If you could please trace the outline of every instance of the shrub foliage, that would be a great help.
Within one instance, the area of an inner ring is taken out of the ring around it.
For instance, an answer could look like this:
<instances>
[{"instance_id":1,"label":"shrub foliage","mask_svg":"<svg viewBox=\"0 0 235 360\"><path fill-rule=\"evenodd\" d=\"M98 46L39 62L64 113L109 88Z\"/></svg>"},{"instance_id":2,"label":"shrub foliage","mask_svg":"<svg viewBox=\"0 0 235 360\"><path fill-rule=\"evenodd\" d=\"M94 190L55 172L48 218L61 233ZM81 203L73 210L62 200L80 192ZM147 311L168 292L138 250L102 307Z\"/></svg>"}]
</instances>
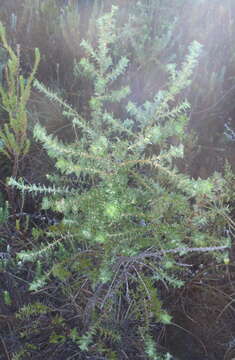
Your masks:
<instances>
[{"instance_id":1,"label":"shrub foliage","mask_svg":"<svg viewBox=\"0 0 235 360\"><path fill-rule=\"evenodd\" d=\"M188 121L187 112L190 106L187 100L179 101L179 96L189 85L201 51L201 45L194 41L180 69L173 64L167 66L169 80L166 88L140 106L125 100L131 89L118 86L130 63L125 56L118 58L113 56L113 50L118 37L115 21L116 7L110 11L96 21L97 45L93 45L87 40L82 41L81 46L85 55L74 65L74 75L78 78L85 77L90 83L92 93L88 101L86 114L81 114L65 100L38 81L34 82L36 89L60 106L64 116L71 122L74 129L74 141L66 143L51 135L39 124L35 125L34 136L43 146L55 163L55 173L47 175L52 186L28 185L12 177L8 184L28 192L44 195L42 209L62 214L60 223L49 227L46 233L35 233L35 239L41 239L32 249L26 248L17 254L19 263L29 262L37 264L36 276L30 287L30 291L37 291L52 279L57 279L60 293L70 299L79 294L76 316L80 319L79 326L75 326L68 337L52 336L51 341L64 342L69 337L81 351L92 350L116 359L114 349L118 349L126 334L120 330L122 321L120 312L126 309L125 317L137 322L136 332L149 359L159 359L151 334L151 323L156 322L169 325L171 318L161 302L161 286L180 287L183 283L184 265L180 260L181 256L187 260L192 252L216 254L218 260L228 259L224 252L230 245L230 229L234 225L230 217L228 181L217 174L207 180L193 179L180 172L177 167L178 162L184 155L185 129ZM117 104L127 116L124 120L116 117L112 112L112 104Z\"/></svg>"}]
</instances>

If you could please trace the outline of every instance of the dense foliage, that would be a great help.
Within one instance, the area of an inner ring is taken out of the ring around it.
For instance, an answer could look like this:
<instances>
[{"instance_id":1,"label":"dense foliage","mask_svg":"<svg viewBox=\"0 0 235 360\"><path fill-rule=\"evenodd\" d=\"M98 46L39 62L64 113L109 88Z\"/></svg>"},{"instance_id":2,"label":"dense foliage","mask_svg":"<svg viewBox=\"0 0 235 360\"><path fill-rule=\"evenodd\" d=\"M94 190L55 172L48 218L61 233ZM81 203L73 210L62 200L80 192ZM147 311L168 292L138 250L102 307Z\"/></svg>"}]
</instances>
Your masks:
<instances>
[{"instance_id":1,"label":"dense foliage","mask_svg":"<svg viewBox=\"0 0 235 360\"><path fill-rule=\"evenodd\" d=\"M178 43L172 36L179 23L174 16L185 1L178 1L173 11L166 11L170 7L159 1L139 1L119 9L108 1L95 2L86 26L75 18L75 3L59 8L55 1L47 0L33 4L28 0L12 20L11 28L17 29L17 17L29 19L27 37L44 24L53 44L56 29L60 31L75 56L67 61L66 79L60 78L61 63L53 64L57 79L42 77L39 50L35 50L35 63L29 70L26 66L30 59L7 41L5 29L1 24L0 33L3 49L0 94L3 111L0 149L5 162L8 157L12 165L10 180L4 176L4 197L0 204L0 222L2 230L1 269L3 276L3 307L13 312L18 344L10 351L13 360L48 357L52 359L171 359L171 355L160 346L160 335L174 320L166 294L174 289L175 293L195 276L191 266L200 267L204 261L227 267L230 261L229 251L235 230L233 215L235 177L228 162L222 174L217 172L205 179L191 177L187 172L187 149L198 146L188 130L191 106L186 96L192 92L192 81L206 52L198 41L193 41L175 56L171 51ZM49 165L42 163L43 182L29 182L29 178L20 164L24 163L26 154L36 160L38 148ZM51 133L49 122L55 108L62 121L62 126ZM39 215L28 214L25 204L28 200L37 205ZM152 86L152 78L158 71L160 76L157 86ZM233 134L232 124L226 124L226 134ZM46 59L41 48L41 63L47 64ZM9 356L3 338L4 354ZM49 111L40 113L45 104ZM82 31L75 41L76 30ZM159 11L159 24L154 23ZM69 136L61 133L69 128ZM27 301L19 294L28 294ZM38 80L34 80L38 69ZM135 86L139 80L138 92ZM84 8L80 1L78 7Z\"/></svg>"}]
</instances>

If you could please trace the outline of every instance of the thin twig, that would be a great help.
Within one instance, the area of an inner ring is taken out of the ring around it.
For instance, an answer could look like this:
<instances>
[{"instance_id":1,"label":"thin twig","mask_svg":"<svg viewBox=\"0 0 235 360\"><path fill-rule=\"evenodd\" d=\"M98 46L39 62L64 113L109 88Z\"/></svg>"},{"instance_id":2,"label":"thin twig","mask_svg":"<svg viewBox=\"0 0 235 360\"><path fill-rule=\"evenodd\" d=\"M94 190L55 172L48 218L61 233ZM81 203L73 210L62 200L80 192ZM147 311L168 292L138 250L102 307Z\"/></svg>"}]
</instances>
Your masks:
<instances>
[{"instance_id":1,"label":"thin twig","mask_svg":"<svg viewBox=\"0 0 235 360\"><path fill-rule=\"evenodd\" d=\"M143 285L149 300L151 299L151 296L147 287L144 281L137 270L133 264L132 266L136 273Z\"/></svg>"},{"instance_id":2,"label":"thin twig","mask_svg":"<svg viewBox=\"0 0 235 360\"><path fill-rule=\"evenodd\" d=\"M1 340L3 347L7 360L11 360L6 346L4 339L1 337Z\"/></svg>"},{"instance_id":3,"label":"thin twig","mask_svg":"<svg viewBox=\"0 0 235 360\"><path fill-rule=\"evenodd\" d=\"M139 255L136 256L135 259L143 258L148 257L158 257L159 259L160 255L163 255L169 253L179 253L198 252L204 252L221 251L229 248L228 244L223 246L219 246L203 247L199 247L187 248L185 247L166 250L160 250L152 253L150 252L144 252Z\"/></svg>"}]
</instances>

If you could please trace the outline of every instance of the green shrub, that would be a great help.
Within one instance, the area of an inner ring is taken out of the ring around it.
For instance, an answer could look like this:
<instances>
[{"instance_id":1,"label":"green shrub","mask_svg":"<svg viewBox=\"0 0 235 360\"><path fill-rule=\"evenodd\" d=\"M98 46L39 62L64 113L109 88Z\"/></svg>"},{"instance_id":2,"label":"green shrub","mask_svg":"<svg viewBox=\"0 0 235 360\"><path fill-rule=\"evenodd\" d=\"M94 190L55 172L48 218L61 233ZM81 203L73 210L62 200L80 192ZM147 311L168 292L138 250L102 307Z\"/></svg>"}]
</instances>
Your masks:
<instances>
[{"instance_id":1,"label":"green shrub","mask_svg":"<svg viewBox=\"0 0 235 360\"><path fill-rule=\"evenodd\" d=\"M14 51L8 43L6 37L5 29L0 22L0 41L4 49L8 52L9 58L4 68L5 79L0 84L0 97L1 107L6 114L7 118L5 122L1 127L0 138L1 143L0 150L12 163L13 170L12 171L13 176L17 176L20 161L28 151L30 143L27 132L28 128L28 121L27 108L26 108L30 95L32 83L34 79L40 59L39 49L35 49L35 61L33 69L30 75L26 80L20 73L20 49L18 46L16 53Z\"/></svg>"},{"instance_id":2,"label":"green shrub","mask_svg":"<svg viewBox=\"0 0 235 360\"><path fill-rule=\"evenodd\" d=\"M155 321L168 325L172 318L163 308L159 295L162 282L166 286L180 287L183 283L182 274L184 268L179 260L181 256L189 257L191 252L204 252L227 249L230 244L229 237L222 237L223 231L227 224L232 224L229 215L230 210L227 206L226 180L217 174L208 180L192 179L177 170L177 159L183 158L184 152L183 143L189 105L187 101L177 102L177 97L188 86L202 47L196 42L191 44L185 61L179 70L173 63L168 66L169 77L168 88L158 92L152 101L147 101L141 107L129 102L126 108L127 118L123 120L116 118L110 110L110 104L119 104L129 93L129 87L118 88L116 80L125 75L129 63L126 57L113 61L112 50L117 38L115 19L116 8L97 20L97 46L93 47L86 39L81 44L86 56L75 64L74 75L88 78L93 92L87 104L87 117L84 117L56 94L37 81L34 86L52 101L60 104L64 114L72 123L75 132L74 143L64 143L46 132L38 123L35 127L34 135L55 162L55 173L47 176L53 186L27 185L12 178L9 184L25 191L45 194L42 205L43 210L50 209L61 214L64 219L57 225L51 226L47 232L47 243L42 243L39 248L26 249L17 255L20 262L40 262L40 269L30 287L32 291L37 290L52 278L58 278L62 295L72 298L80 291L79 308L80 327L71 336L82 351L88 351L92 343L102 353L107 354L111 342L114 349L119 346L121 331L117 324L121 322L119 309L127 307L126 315L138 322L137 331L149 358L157 359L150 333L150 324Z\"/></svg>"}]
</instances>

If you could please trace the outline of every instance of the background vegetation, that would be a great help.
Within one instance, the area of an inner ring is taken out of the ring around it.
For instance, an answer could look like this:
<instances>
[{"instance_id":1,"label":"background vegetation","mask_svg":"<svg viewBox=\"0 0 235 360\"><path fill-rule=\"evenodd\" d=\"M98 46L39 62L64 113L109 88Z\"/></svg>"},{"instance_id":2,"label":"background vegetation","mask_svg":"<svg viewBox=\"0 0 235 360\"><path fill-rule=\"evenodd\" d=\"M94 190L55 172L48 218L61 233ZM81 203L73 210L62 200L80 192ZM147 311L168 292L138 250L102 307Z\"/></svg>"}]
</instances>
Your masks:
<instances>
[{"instance_id":1,"label":"background vegetation","mask_svg":"<svg viewBox=\"0 0 235 360\"><path fill-rule=\"evenodd\" d=\"M1 264L0 283L1 359L171 359L232 359L235 353L233 316L234 312L234 219L235 177L234 54L235 6L233 1L185 0L133 0L128 2L120 0L35 0L2 0L0 6L0 128L0 190L0 250Z\"/></svg>"}]
</instances>

